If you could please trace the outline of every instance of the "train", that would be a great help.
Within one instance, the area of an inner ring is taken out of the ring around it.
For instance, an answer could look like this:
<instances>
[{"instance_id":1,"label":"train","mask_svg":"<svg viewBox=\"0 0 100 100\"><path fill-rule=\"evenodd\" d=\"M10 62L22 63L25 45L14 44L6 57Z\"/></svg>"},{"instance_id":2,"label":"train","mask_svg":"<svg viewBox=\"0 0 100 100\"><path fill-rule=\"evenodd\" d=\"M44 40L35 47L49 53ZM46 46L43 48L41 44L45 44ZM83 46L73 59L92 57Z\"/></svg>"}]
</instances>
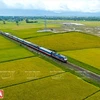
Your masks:
<instances>
[{"instance_id":1,"label":"train","mask_svg":"<svg viewBox=\"0 0 100 100\"><path fill-rule=\"evenodd\" d=\"M39 52L53 58L65 63L67 63L67 57L63 55L59 54L58 53L43 47L42 47L30 42L20 38L9 33L1 32L0 33L1 34L6 37L10 39L19 43L19 44L27 46L27 47Z\"/></svg>"}]
</instances>

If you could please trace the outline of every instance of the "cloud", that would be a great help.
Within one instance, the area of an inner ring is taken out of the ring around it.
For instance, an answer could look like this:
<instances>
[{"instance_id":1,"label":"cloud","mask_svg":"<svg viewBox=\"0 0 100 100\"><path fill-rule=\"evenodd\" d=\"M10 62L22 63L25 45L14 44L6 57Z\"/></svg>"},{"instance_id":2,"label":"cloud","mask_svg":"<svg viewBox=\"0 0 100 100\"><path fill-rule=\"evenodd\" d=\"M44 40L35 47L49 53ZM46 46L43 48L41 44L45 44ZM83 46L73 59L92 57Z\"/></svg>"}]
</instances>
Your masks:
<instances>
[{"instance_id":1,"label":"cloud","mask_svg":"<svg viewBox=\"0 0 100 100\"><path fill-rule=\"evenodd\" d=\"M2 0L5 4L7 7L14 9L33 9L33 10L35 9L40 10L55 11L61 12L64 11L71 11L86 12L100 12L100 0Z\"/></svg>"},{"instance_id":2,"label":"cloud","mask_svg":"<svg viewBox=\"0 0 100 100\"><path fill-rule=\"evenodd\" d=\"M0 1L0 9L6 9L7 7L7 5L2 1Z\"/></svg>"}]
</instances>

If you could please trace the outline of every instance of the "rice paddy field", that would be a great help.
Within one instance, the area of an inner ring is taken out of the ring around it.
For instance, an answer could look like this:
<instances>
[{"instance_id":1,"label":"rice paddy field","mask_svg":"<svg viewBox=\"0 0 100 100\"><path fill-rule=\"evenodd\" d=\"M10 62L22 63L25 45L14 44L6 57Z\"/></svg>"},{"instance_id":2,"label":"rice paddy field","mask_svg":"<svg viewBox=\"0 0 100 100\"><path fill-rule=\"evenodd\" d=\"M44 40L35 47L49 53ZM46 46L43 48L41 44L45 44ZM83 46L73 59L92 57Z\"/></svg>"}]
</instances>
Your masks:
<instances>
[{"instance_id":1,"label":"rice paddy field","mask_svg":"<svg viewBox=\"0 0 100 100\"><path fill-rule=\"evenodd\" d=\"M89 35L84 33L74 32L70 32L72 33L58 34L54 35L56 34L54 34L50 36L39 37L35 38L28 39L28 41L32 42L47 48L50 49L58 51L74 50L79 49L94 48L100 47L100 38L95 36Z\"/></svg>"},{"instance_id":2,"label":"rice paddy field","mask_svg":"<svg viewBox=\"0 0 100 100\"><path fill-rule=\"evenodd\" d=\"M8 40L0 35L0 50L2 50L12 48L16 47L19 46L14 43Z\"/></svg>"},{"instance_id":3,"label":"rice paddy field","mask_svg":"<svg viewBox=\"0 0 100 100\"><path fill-rule=\"evenodd\" d=\"M5 94L6 95L8 95L9 97L6 96L5 99L11 98L11 100L18 100L19 98L23 99L27 99L28 100L28 99L33 100L31 99L38 100L81 100L88 96L89 95L97 91L98 91L99 88L96 87L89 84L85 82L80 79L79 79L75 76L69 73L64 73L62 77L63 77L63 79L59 79L59 76L54 76L57 77L58 77L58 79L53 77L50 77L39 80L33 81L18 85L7 88L4 88ZM14 94L10 94L9 91L12 91L13 93Z\"/></svg>"},{"instance_id":4,"label":"rice paddy field","mask_svg":"<svg viewBox=\"0 0 100 100\"><path fill-rule=\"evenodd\" d=\"M4 89L4 96L3 100L99 100L100 96L100 87L98 87L85 81L79 77L73 74L68 70L65 71L62 67L52 61L45 59L38 54L29 51L18 44L0 35L0 89ZM100 39L99 37L84 33L78 32L73 32L60 34L47 32L40 33L36 31L43 29L43 21L40 20L39 23L35 24L27 24L24 22L20 22L19 26L18 26L13 22L8 22L5 25L0 22L0 30L8 32L21 38L23 38L27 40L49 49L54 50L65 55L85 64L92 66L98 70L100 69L99 57L100 53ZM58 28L62 25L53 24L49 23L51 24L48 24L48 28ZM83 22L86 24L90 24L90 22ZM98 22L97 22L99 26L100 23Z\"/></svg>"},{"instance_id":5,"label":"rice paddy field","mask_svg":"<svg viewBox=\"0 0 100 100\"><path fill-rule=\"evenodd\" d=\"M16 84L14 83L18 84L18 83L30 80L37 78L40 78L54 74L57 74L52 72L53 71L60 73L62 72L62 70L54 65L38 57L30 57L32 58L21 59L9 62L3 63L0 64L1 79L2 81L1 80L0 84L1 82L0 87L8 86L6 85L10 84L8 85L12 84ZM13 73L13 77L12 75ZM7 79L4 79L5 78Z\"/></svg>"},{"instance_id":6,"label":"rice paddy field","mask_svg":"<svg viewBox=\"0 0 100 100\"><path fill-rule=\"evenodd\" d=\"M85 49L81 50L67 51L61 53L67 55L69 56L84 63L86 63L99 69L100 69L100 48L93 48L91 49Z\"/></svg>"},{"instance_id":7,"label":"rice paddy field","mask_svg":"<svg viewBox=\"0 0 100 100\"><path fill-rule=\"evenodd\" d=\"M100 96L100 90L99 92L88 98L87 100L96 100L94 99L99 100Z\"/></svg>"}]
</instances>

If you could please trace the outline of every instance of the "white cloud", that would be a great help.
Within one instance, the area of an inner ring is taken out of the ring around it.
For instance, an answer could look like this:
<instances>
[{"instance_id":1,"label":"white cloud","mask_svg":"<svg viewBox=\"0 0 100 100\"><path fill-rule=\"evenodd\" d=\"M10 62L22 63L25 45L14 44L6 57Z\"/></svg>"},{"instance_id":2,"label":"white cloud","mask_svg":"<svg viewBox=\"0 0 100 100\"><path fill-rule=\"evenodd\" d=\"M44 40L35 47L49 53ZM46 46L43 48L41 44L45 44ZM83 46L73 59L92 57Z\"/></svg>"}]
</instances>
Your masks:
<instances>
[{"instance_id":1,"label":"white cloud","mask_svg":"<svg viewBox=\"0 0 100 100\"><path fill-rule=\"evenodd\" d=\"M100 12L100 0L3 0L4 3L10 8L15 8L19 9L17 8L21 9L19 8L24 9L39 9L43 10L56 11L74 11L89 12Z\"/></svg>"}]
</instances>

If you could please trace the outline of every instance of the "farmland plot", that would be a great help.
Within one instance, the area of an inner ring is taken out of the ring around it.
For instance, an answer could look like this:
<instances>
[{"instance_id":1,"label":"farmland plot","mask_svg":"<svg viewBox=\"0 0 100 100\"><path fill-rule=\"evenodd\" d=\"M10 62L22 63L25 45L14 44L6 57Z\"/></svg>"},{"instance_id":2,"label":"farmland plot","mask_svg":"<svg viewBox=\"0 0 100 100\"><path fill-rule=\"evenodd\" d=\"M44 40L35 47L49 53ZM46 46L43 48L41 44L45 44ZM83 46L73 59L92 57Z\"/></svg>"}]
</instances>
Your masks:
<instances>
[{"instance_id":1,"label":"farmland plot","mask_svg":"<svg viewBox=\"0 0 100 100\"><path fill-rule=\"evenodd\" d=\"M36 79L47 76L52 75L54 74L64 72L61 69L50 63L42 59L37 57L32 57L34 58L30 58L18 60L9 62L3 63L0 64L0 87L6 86L8 85L15 84L30 80L35 79Z\"/></svg>"},{"instance_id":2,"label":"farmland plot","mask_svg":"<svg viewBox=\"0 0 100 100\"><path fill-rule=\"evenodd\" d=\"M21 38L25 38L38 37L46 35L52 34L54 33L46 32L36 32L41 29L37 28L31 28L29 29L22 29L15 31L17 30L8 30L6 31L16 36Z\"/></svg>"},{"instance_id":3,"label":"farmland plot","mask_svg":"<svg viewBox=\"0 0 100 100\"><path fill-rule=\"evenodd\" d=\"M17 47L19 45L17 45L11 41L6 38L4 38L1 34L0 36L0 50L5 49Z\"/></svg>"},{"instance_id":4,"label":"farmland plot","mask_svg":"<svg viewBox=\"0 0 100 100\"><path fill-rule=\"evenodd\" d=\"M79 49L91 48L96 47L100 47L100 38L98 37L87 34L76 32L69 32L71 33L60 34L56 35L46 36L35 38L28 39L28 40L41 46L43 46L49 49L55 50L58 51L74 50Z\"/></svg>"},{"instance_id":5,"label":"farmland plot","mask_svg":"<svg viewBox=\"0 0 100 100\"><path fill-rule=\"evenodd\" d=\"M8 49L0 50L0 62L7 61L15 59L18 59L31 56L35 56L35 54L27 50L22 47L18 46L20 47L12 48Z\"/></svg>"},{"instance_id":6,"label":"farmland plot","mask_svg":"<svg viewBox=\"0 0 100 100\"><path fill-rule=\"evenodd\" d=\"M97 91L99 88L96 87L87 83L73 75L69 73L65 73L60 76L58 76L58 75L47 78L34 81L33 82L29 82L22 84L7 88L4 89L5 93L5 99L10 98L10 100L18 100L19 98L22 99L33 100L31 99L38 100L81 100L88 96L89 95ZM97 100L96 98L95 100Z\"/></svg>"},{"instance_id":7,"label":"farmland plot","mask_svg":"<svg viewBox=\"0 0 100 100\"><path fill-rule=\"evenodd\" d=\"M97 93L96 93L86 99L87 100L99 100L100 98L100 92L99 92Z\"/></svg>"},{"instance_id":8,"label":"farmland plot","mask_svg":"<svg viewBox=\"0 0 100 100\"><path fill-rule=\"evenodd\" d=\"M90 49L85 49L81 50L67 51L61 53L68 56L69 56L84 63L88 64L97 68L100 69L100 48L94 48Z\"/></svg>"}]
</instances>

